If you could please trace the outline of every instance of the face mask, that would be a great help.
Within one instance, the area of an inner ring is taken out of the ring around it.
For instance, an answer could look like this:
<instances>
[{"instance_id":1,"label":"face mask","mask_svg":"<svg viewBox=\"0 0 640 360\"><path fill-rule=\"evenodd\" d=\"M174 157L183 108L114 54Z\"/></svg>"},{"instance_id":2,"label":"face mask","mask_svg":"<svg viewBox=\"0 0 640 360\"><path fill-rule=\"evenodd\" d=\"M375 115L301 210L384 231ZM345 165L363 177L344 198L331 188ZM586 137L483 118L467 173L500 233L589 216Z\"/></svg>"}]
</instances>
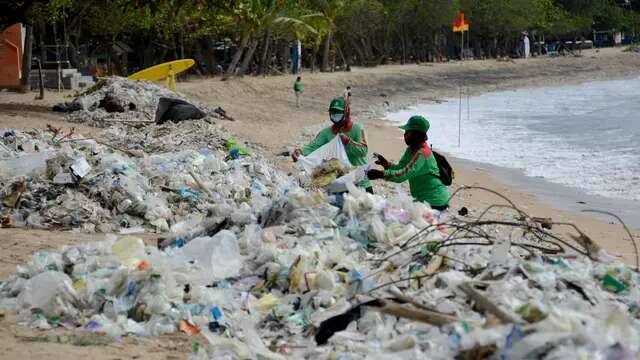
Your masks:
<instances>
[{"instance_id":1,"label":"face mask","mask_svg":"<svg viewBox=\"0 0 640 360\"><path fill-rule=\"evenodd\" d=\"M343 119L344 118L344 114L342 113L334 113L330 114L330 119L332 123L336 124L340 123Z\"/></svg>"},{"instance_id":2,"label":"face mask","mask_svg":"<svg viewBox=\"0 0 640 360\"><path fill-rule=\"evenodd\" d=\"M426 134L424 135L421 133L416 132L412 131L406 131L404 135L405 144L409 146L417 145L422 143L427 140Z\"/></svg>"}]
</instances>

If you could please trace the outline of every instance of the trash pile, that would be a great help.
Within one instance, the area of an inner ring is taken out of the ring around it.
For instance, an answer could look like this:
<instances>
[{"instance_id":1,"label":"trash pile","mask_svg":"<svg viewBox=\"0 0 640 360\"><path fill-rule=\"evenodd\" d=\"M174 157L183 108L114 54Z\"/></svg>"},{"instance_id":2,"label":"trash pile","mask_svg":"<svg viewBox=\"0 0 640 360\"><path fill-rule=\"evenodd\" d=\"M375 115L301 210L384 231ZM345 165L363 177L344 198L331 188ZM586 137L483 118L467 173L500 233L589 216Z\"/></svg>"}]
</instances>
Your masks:
<instances>
[{"instance_id":1,"label":"trash pile","mask_svg":"<svg viewBox=\"0 0 640 360\"><path fill-rule=\"evenodd\" d=\"M286 182L277 175L272 175L265 160L256 158L247 163L242 157L250 152L225 134L219 126L205 121L194 121L177 124L152 125L133 131L125 125L114 126L104 132L101 140L87 139L73 132L52 128L25 132L6 131L0 139L0 217L3 227L24 227L58 229L77 229L88 232L134 232L153 231L161 233L169 231L171 227L189 218L205 217L215 208L230 212L247 211L264 203L264 197Z\"/></svg>"},{"instance_id":2,"label":"trash pile","mask_svg":"<svg viewBox=\"0 0 640 360\"><path fill-rule=\"evenodd\" d=\"M87 124L98 127L106 127L116 123L143 124L154 122L160 124L170 121L179 121L204 118L209 116L218 118L227 116L221 108L212 110L185 98L177 93L149 81L131 81L121 77L109 77L100 81L70 102L56 105L52 110L67 113L66 117L68 121Z\"/></svg>"},{"instance_id":3,"label":"trash pile","mask_svg":"<svg viewBox=\"0 0 640 360\"><path fill-rule=\"evenodd\" d=\"M235 146L229 154L222 152L227 143L197 151L198 145L176 152L149 153L143 158L130 157L86 139L61 146L34 169L46 175L46 186L14 182L3 190L3 205L18 190L31 195L13 202L28 208L38 207L41 221L88 221L102 217L152 225L169 231L154 247L131 235L110 235L102 242L68 246L58 252L38 251L27 266L19 266L16 273L0 283L0 308L17 312L20 323L42 329L61 327L101 332L117 337L128 335L155 336L179 331L204 337L209 345L193 354L193 358L230 359L429 359L616 358L637 358L640 353L640 297L638 273L598 248L584 233L567 240L549 229L560 224L532 218L511 204L513 215L494 221L483 212L478 218L459 217L433 210L405 195L387 198L369 194L348 184L349 193L331 195L306 189L259 157L240 155L249 151ZM42 133L15 134L16 138L33 139L44 153L54 140ZM145 136L162 130L154 128L130 144L163 151L163 147ZM52 202L68 209L72 217L66 220L50 210ZM56 184L55 178L72 179L72 183ZM111 129L112 139L118 137L120 129Z\"/></svg>"}]
</instances>

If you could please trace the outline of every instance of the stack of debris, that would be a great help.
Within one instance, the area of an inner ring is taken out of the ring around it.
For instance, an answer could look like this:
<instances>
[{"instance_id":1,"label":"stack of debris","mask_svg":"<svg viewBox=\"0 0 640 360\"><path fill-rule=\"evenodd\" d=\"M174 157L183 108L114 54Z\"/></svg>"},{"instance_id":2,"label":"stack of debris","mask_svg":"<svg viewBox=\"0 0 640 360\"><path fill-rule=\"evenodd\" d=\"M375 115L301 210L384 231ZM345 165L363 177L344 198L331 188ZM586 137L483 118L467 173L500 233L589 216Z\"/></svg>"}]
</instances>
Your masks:
<instances>
[{"instance_id":1,"label":"stack of debris","mask_svg":"<svg viewBox=\"0 0 640 360\"><path fill-rule=\"evenodd\" d=\"M88 222L144 224L168 231L157 247L145 246L142 240L131 235L109 236L102 242L68 246L58 252L40 251L14 275L0 282L0 309L16 310L20 323L43 329L61 326L101 332L117 337L127 335L155 336L180 331L203 336L211 346L193 355L198 358L258 359L324 359L577 358L637 358L640 353L640 279L638 272L600 250L582 231L569 239L549 229L565 225L533 218L507 200L498 206L509 209L511 215L492 220L489 208L476 218L454 216L435 211L405 195L386 198L369 194L351 185L343 198L301 188L296 181L278 171L262 158L226 154L226 143L214 145L204 142L177 152L168 151L151 136L168 131L169 137L180 138L179 128L156 126L136 135L131 143L146 155L138 158L89 140L62 143L46 133L16 133L2 141L6 152L15 151L14 139L29 151L37 145L43 157L30 166L31 178L4 185L2 213L14 219L18 212L27 223L84 225ZM116 127L107 133L112 141L125 135ZM225 138L212 130L210 137Z\"/></svg>"},{"instance_id":2,"label":"stack of debris","mask_svg":"<svg viewBox=\"0 0 640 360\"><path fill-rule=\"evenodd\" d=\"M144 124L153 122L160 124L170 121L179 121L212 117L224 117L224 111L220 108L213 110L189 100L177 93L148 81L132 81L119 77L110 77L100 81L70 102L56 105L53 110L67 113L67 119L72 122L87 123L92 126L106 127L115 123Z\"/></svg>"},{"instance_id":3,"label":"stack of debris","mask_svg":"<svg viewBox=\"0 0 640 360\"><path fill-rule=\"evenodd\" d=\"M70 131L50 127L49 130L24 132L14 131L6 132L0 143L3 153L0 157L0 215L4 227L29 227L59 229L79 229L90 232L137 231L149 231L166 232L173 225L190 216L206 216L214 203L221 205L226 202L231 208L238 208L247 196L253 196L249 190L254 182L261 190L260 197L275 189L274 181L285 183L289 180L267 175L258 184L252 175L267 167L265 159L255 159L248 168L242 157L231 161L229 153L238 152L238 144L229 146L230 140L218 126L204 121L194 121L180 124L151 125L139 130L127 131L125 125L115 126L105 131L102 140L87 139Z\"/></svg>"}]
</instances>

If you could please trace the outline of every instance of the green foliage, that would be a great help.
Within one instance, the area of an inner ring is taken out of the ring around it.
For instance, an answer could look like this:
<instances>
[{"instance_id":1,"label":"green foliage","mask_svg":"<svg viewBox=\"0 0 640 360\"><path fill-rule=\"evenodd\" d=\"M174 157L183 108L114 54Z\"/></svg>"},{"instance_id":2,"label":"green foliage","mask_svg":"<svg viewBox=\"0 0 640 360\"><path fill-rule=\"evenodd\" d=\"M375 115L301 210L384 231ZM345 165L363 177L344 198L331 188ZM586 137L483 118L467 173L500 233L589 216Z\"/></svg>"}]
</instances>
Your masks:
<instances>
[{"instance_id":1,"label":"green foliage","mask_svg":"<svg viewBox=\"0 0 640 360\"><path fill-rule=\"evenodd\" d=\"M640 31L640 0L623 1L609 0L48 0L9 1L0 13L0 26L26 20L42 24L53 24L65 20L70 34L79 44L89 40L108 43L120 39L132 42L142 42L159 48L158 53L167 53L166 49L173 49L174 54L178 43L187 51L203 41L230 39L232 44L246 46L257 43L262 60L266 58L265 42L301 40L306 48L323 49L323 66L329 53L334 59L339 51L341 58L358 63L377 63L386 59L425 60L435 53L453 56L459 43L459 36L451 31L452 24L461 9L471 23L471 44L485 56L511 52L522 31L551 38L588 37L593 30L615 30L633 33Z\"/></svg>"},{"instance_id":2,"label":"green foliage","mask_svg":"<svg viewBox=\"0 0 640 360\"><path fill-rule=\"evenodd\" d=\"M74 0L51 0L47 2L34 2L31 8L30 14L30 19L35 22L48 22L52 23L60 20L66 15L64 9L71 6Z\"/></svg>"}]
</instances>

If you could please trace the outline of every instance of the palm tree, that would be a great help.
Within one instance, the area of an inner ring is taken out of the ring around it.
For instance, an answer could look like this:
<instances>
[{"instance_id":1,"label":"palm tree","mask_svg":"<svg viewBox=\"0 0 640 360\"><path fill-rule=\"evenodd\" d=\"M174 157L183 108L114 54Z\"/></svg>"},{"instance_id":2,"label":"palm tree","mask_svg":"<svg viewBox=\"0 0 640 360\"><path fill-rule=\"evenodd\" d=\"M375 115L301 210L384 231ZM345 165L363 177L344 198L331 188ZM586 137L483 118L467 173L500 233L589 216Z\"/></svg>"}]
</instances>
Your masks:
<instances>
[{"instance_id":1,"label":"palm tree","mask_svg":"<svg viewBox=\"0 0 640 360\"><path fill-rule=\"evenodd\" d=\"M345 0L311 0L310 3L311 7L319 12L323 15L323 19L325 23L325 34L323 52L321 67L321 71L328 71L329 65L330 50L333 42L333 35L336 29L335 19L342 13L346 4Z\"/></svg>"},{"instance_id":2,"label":"palm tree","mask_svg":"<svg viewBox=\"0 0 640 360\"><path fill-rule=\"evenodd\" d=\"M309 14L302 15L295 2L287 3L281 1L271 0L246 0L238 3L236 10L237 17L242 33L240 43L240 48L235 53L224 77L223 80L227 79L232 75L244 53L244 59L238 72L238 76L242 76L246 71L255 53L258 43L260 34L267 33L265 47L267 46L269 34L273 31L277 31L283 33L287 38L293 36L294 40L298 40L310 34L315 34L318 32L304 20L317 15Z\"/></svg>"}]
</instances>

